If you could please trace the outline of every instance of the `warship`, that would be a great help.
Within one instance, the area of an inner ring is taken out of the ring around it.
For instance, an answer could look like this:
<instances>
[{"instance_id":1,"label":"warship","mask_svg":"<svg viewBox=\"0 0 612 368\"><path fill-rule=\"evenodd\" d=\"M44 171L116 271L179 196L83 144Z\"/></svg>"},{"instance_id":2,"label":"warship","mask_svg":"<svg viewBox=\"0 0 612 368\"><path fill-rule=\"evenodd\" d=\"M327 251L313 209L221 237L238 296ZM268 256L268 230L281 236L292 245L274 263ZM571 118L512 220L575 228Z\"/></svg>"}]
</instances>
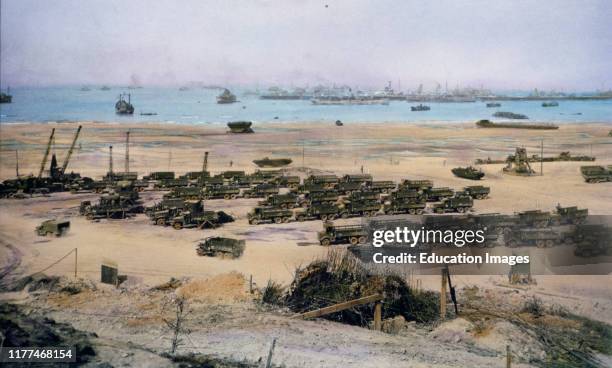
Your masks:
<instances>
[{"instance_id":1,"label":"warship","mask_svg":"<svg viewBox=\"0 0 612 368\"><path fill-rule=\"evenodd\" d=\"M6 93L2 92L0 92L0 103L11 103L12 101L12 95L10 95L10 92L8 88Z\"/></svg>"},{"instance_id":2,"label":"warship","mask_svg":"<svg viewBox=\"0 0 612 368\"><path fill-rule=\"evenodd\" d=\"M411 106L411 111L415 112L416 111L428 111L432 109L429 106L421 104L420 104L416 106Z\"/></svg>"},{"instance_id":3,"label":"warship","mask_svg":"<svg viewBox=\"0 0 612 368\"><path fill-rule=\"evenodd\" d=\"M552 102L544 102L540 105L543 107L557 107L559 106L558 102L554 101L550 101Z\"/></svg>"},{"instance_id":4,"label":"warship","mask_svg":"<svg viewBox=\"0 0 612 368\"><path fill-rule=\"evenodd\" d=\"M495 123L485 119L480 121L476 122L477 127L482 128L503 128L526 129L532 129L555 130L560 128L557 125L549 124L535 124L513 123Z\"/></svg>"},{"instance_id":5,"label":"warship","mask_svg":"<svg viewBox=\"0 0 612 368\"><path fill-rule=\"evenodd\" d=\"M458 177L473 180L479 180L484 177L485 174L480 170L478 170L471 166L467 166L469 167L460 167L454 168L451 170L454 175Z\"/></svg>"},{"instance_id":6,"label":"warship","mask_svg":"<svg viewBox=\"0 0 612 368\"><path fill-rule=\"evenodd\" d=\"M292 163L292 160L287 158L275 159L271 159L267 157L263 158L265 159L254 160L253 163L254 163L259 167L280 167L288 165Z\"/></svg>"},{"instance_id":7,"label":"warship","mask_svg":"<svg viewBox=\"0 0 612 368\"><path fill-rule=\"evenodd\" d=\"M228 104L237 102L236 96L229 91L228 89L224 89L224 90L220 95L216 97L218 105L219 104Z\"/></svg>"},{"instance_id":8,"label":"warship","mask_svg":"<svg viewBox=\"0 0 612 368\"><path fill-rule=\"evenodd\" d=\"M131 95L127 93L127 102L124 98L125 96L124 94L120 94L118 100L115 105L115 110L117 114L133 114L134 112L134 108L132 104L131 103Z\"/></svg>"},{"instance_id":9,"label":"warship","mask_svg":"<svg viewBox=\"0 0 612 368\"><path fill-rule=\"evenodd\" d=\"M493 114L494 117L506 118L511 119L529 119L526 115L509 112L498 111Z\"/></svg>"},{"instance_id":10,"label":"warship","mask_svg":"<svg viewBox=\"0 0 612 368\"><path fill-rule=\"evenodd\" d=\"M231 122L227 123L227 125L230 129L231 134L232 133L251 133L255 132L251 129L252 122L248 121L237 121L235 122Z\"/></svg>"},{"instance_id":11,"label":"warship","mask_svg":"<svg viewBox=\"0 0 612 368\"><path fill-rule=\"evenodd\" d=\"M102 91L106 91L111 90L111 88L107 86L103 86L99 89Z\"/></svg>"}]
</instances>

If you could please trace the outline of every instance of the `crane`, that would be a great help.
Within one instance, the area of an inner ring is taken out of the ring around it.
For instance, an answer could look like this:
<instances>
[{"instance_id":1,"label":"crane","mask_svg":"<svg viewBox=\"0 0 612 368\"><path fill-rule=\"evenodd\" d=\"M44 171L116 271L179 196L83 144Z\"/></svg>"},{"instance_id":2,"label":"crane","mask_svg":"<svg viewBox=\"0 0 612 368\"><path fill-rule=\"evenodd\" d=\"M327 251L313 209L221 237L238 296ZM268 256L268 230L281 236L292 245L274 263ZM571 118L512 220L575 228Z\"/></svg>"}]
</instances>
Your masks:
<instances>
[{"instance_id":1,"label":"crane","mask_svg":"<svg viewBox=\"0 0 612 368\"><path fill-rule=\"evenodd\" d=\"M82 127L83 126L79 125L71 145L61 168L60 174L62 175L64 174L67 167L72 154L77 140L79 135L82 128Z\"/></svg>"},{"instance_id":2,"label":"crane","mask_svg":"<svg viewBox=\"0 0 612 368\"><path fill-rule=\"evenodd\" d=\"M53 128L50 136L49 139L45 153L43 157L43 158L38 176L40 179L42 175L46 164L53 140L55 131L55 128Z\"/></svg>"}]
</instances>

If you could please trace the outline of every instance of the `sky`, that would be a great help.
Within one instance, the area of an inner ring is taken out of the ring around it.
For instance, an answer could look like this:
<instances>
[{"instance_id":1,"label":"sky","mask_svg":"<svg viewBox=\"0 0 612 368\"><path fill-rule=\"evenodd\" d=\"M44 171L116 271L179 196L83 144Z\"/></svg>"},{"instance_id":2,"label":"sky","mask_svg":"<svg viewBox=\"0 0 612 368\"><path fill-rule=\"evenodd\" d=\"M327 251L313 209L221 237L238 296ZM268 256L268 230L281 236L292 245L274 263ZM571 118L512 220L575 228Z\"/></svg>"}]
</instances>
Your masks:
<instances>
[{"instance_id":1,"label":"sky","mask_svg":"<svg viewBox=\"0 0 612 368\"><path fill-rule=\"evenodd\" d=\"M509 1L481 0L430 1L420 0L281 0L277 1L251 0L189 0L175 1L153 0L0 0L0 82L2 86L97 85L183 85L194 81L209 84L254 86L301 86L332 83L368 87L383 87L389 80L402 89L414 89L421 83L430 88L437 85L485 87L493 89L552 89L564 91L612 89L612 0L515 0Z\"/></svg>"}]
</instances>

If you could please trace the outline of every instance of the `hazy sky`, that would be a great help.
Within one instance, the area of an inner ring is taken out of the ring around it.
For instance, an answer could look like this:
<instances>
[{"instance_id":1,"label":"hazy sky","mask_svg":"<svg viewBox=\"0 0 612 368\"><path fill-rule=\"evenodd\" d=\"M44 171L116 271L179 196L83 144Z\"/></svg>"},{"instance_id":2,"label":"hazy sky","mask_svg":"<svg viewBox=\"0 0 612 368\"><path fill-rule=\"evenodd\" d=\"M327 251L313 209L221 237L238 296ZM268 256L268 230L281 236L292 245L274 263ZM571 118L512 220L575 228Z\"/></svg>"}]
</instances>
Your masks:
<instances>
[{"instance_id":1,"label":"hazy sky","mask_svg":"<svg viewBox=\"0 0 612 368\"><path fill-rule=\"evenodd\" d=\"M403 88L415 88L420 83L430 86L448 81L449 86L484 86L496 89L530 88L591 90L612 87L612 1L603 0L475 1L346 0L215 1L193 0L171 1L145 0L133 1L1 0L1 85L128 84L134 80L146 85L179 85L194 81L216 84L272 85L298 85L336 82L362 86L383 86L387 80L401 81Z\"/></svg>"}]
</instances>

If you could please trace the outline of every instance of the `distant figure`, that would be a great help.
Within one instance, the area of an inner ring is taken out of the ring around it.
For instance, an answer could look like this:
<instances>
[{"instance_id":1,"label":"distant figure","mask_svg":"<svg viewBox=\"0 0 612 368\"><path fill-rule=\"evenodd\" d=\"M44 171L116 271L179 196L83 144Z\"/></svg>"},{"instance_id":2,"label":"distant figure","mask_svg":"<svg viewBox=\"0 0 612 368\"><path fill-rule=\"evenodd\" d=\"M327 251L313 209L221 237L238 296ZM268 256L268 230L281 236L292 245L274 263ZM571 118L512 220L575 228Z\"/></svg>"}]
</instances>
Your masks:
<instances>
[{"instance_id":1,"label":"distant figure","mask_svg":"<svg viewBox=\"0 0 612 368\"><path fill-rule=\"evenodd\" d=\"M361 167L361 174L363 174L364 170L363 164Z\"/></svg>"},{"instance_id":2,"label":"distant figure","mask_svg":"<svg viewBox=\"0 0 612 368\"><path fill-rule=\"evenodd\" d=\"M231 159L230 163L230 167L234 166L233 165L233 161Z\"/></svg>"}]
</instances>

